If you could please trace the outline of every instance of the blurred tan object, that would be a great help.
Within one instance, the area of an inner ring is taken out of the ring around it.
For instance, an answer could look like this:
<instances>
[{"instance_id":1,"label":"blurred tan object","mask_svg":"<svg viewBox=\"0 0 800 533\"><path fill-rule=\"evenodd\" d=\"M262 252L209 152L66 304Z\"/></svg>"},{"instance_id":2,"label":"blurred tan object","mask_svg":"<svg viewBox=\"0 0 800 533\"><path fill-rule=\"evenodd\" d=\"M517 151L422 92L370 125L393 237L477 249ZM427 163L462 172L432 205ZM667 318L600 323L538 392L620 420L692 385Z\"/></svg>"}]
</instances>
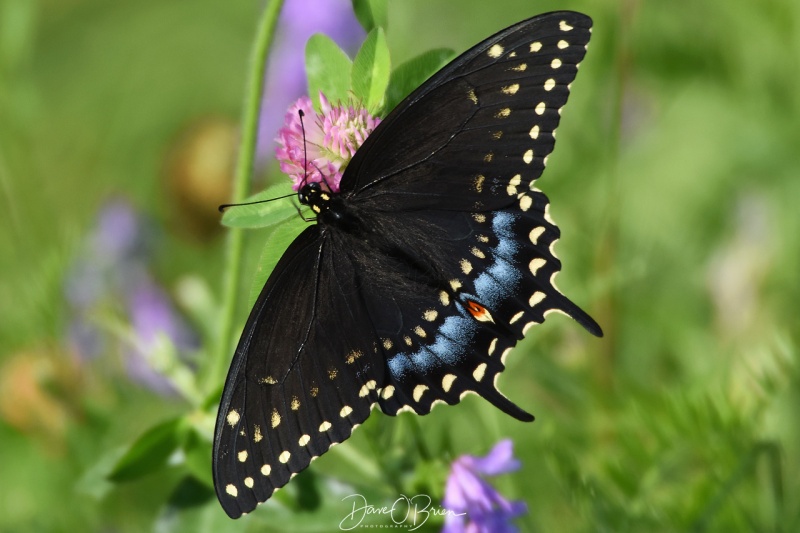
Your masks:
<instances>
[{"instance_id":1,"label":"blurred tan object","mask_svg":"<svg viewBox=\"0 0 800 533\"><path fill-rule=\"evenodd\" d=\"M70 397L81 388L78 368L66 354L53 352L46 349L37 348L19 352L4 361L0 369L0 415L5 422L23 433L38 437L50 451L57 451L63 444L65 433L71 417Z\"/></svg>"},{"instance_id":2,"label":"blurred tan object","mask_svg":"<svg viewBox=\"0 0 800 533\"><path fill-rule=\"evenodd\" d=\"M220 216L217 207L229 200L231 184L238 141L238 132L234 121L220 117L209 117L195 121L179 134L171 149L166 161L166 177L171 203L174 208L171 214L173 223L181 230L202 241L208 240L220 232Z\"/></svg>"}]
</instances>

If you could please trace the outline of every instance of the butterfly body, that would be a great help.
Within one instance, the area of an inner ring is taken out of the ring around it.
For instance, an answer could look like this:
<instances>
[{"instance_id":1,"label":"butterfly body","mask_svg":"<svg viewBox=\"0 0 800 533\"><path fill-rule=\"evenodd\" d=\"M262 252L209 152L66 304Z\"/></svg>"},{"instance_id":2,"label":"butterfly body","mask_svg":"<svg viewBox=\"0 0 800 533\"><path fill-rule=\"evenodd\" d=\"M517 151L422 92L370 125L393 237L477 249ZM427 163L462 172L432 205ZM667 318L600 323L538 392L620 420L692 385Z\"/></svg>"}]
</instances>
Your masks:
<instances>
[{"instance_id":1,"label":"butterfly body","mask_svg":"<svg viewBox=\"0 0 800 533\"><path fill-rule=\"evenodd\" d=\"M218 497L227 513L234 518L252 509L334 444L344 441L376 406L390 416L406 410L426 415L436 403L457 404L467 392L477 393L511 416L527 421L534 419L496 390L495 380L505 367L505 356L525 333L552 312L567 313L593 334L601 335L599 326L555 287L554 278L562 266L552 248L561 234L550 217L548 198L534 185L553 147L555 128L589 38L591 19L578 13L556 12L523 21L478 44L441 70L391 112L367 139L347 166L338 192L307 182L299 191L299 199L317 218L287 249L261 293L246 324L225 385L215 433L214 474Z\"/></svg>"}]
</instances>

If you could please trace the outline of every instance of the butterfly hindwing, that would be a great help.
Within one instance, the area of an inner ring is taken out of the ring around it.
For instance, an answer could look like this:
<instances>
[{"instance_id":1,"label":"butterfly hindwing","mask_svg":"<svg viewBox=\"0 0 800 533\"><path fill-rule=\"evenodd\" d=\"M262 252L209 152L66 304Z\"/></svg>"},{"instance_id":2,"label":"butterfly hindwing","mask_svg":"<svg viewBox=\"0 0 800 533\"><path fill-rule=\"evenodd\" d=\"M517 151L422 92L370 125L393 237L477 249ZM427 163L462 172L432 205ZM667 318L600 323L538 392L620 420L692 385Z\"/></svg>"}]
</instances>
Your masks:
<instances>
[{"instance_id":1,"label":"butterfly hindwing","mask_svg":"<svg viewBox=\"0 0 800 533\"><path fill-rule=\"evenodd\" d=\"M533 418L506 399L496 388L494 379L504 368L504 356L531 326L541 323L550 312L560 312L572 317L594 334L602 334L598 325L585 313L559 292L554 282L561 265L553 250L560 232L549 216L549 204L545 194L531 190L509 208L487 212L456 212L432 210L378 214L370 224L380 225L381 242L374 245L379 249L390 250L413 266L417 286L401 290L361 291L381 296L365 303L371 315L383 319L375 324L377 329L384 332L387 384L382 387L380 408L389 415L408 409L420 414L427 414L437 400L455 405L467 391L476 392L510 415L527 421ZM407 244L425 238L425 247L421 249ZM397 281L392 286L401 288L405 282ZM392 313L381 313L388 305Z\"/></svg>"}]
</instances>

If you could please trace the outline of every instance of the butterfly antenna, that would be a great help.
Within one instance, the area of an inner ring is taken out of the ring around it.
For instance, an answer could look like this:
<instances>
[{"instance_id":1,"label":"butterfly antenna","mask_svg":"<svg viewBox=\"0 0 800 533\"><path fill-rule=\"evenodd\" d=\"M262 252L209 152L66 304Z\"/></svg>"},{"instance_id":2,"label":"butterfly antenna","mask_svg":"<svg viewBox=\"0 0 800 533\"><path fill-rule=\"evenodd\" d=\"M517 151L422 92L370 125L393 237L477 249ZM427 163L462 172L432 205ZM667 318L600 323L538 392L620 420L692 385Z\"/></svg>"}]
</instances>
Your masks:
<instances>
[{"instance_id":1,"label":"butterfly antenna","mask_svg":"<svg viewBox=\"0 0 800 533\"><path fill-rule=\"evenodd\" d=\"M303 110L299 108L298 113L300 120L303 139L303 162L304 174L303 181L301 186L307 184L308 180L308 174L307 143L303 117L304 118L305 114ZM312 166L318 171L322 179L329 191L332 190L325 175L322 171L316 164L312 162Z\"/></svg>"},{"instance_id":2,"label":"butterfly antenna","mask_svg":"<svg viewBox=\"0 0 800 533\"><path fill-rule=\"evenodd\" d=\"M319 173L322 179L328 190L328 191L332 191L330 184L329 184L325 175L322 171L316 164L312 163L312 164L316 169Z\"/></svg>"},{"instance_id":3,"label":"butterfly antenna","mask_svg":"<svg viewBox=\"0 0 800 533\"><path fill-rule=\"evenodd\" d=\"M307 155L307 145L306 134L304 124L304 118L305 114L302 109L298 109L298 113L301 126L302 135L303 139L303 167L304 173L302 183L298 190L302 188L302 186L306 185L308 180L308 173L307 168L308 164Z\"/></svg>"},{"instance_id":4,"label":"butterfly antenna","mask_svg":"<svg viewBox=\"0 0 800 533\"><path fill-rule=\"evenodd\" d=\"M295 193L289 194L273 198L256 201L250 202L239 203L223 204L218 207L219 212L224 212L226 208L244 206L270 202L276 200L287 198L295 196Z\"/></svg>"}]
</instances>

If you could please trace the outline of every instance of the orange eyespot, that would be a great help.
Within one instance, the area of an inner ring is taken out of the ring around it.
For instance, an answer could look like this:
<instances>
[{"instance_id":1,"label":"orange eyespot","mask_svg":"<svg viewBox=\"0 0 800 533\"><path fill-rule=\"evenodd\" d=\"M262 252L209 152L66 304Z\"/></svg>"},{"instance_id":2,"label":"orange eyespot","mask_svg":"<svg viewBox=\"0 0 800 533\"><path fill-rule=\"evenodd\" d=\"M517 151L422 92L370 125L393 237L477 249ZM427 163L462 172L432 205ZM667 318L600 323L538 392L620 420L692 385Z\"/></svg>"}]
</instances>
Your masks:
<instances>
[{"instance_id":1,"label":"orange eyespot","mask_svg":"<svg viewBox=\"0 0 800 533\"><path fill-rule=\"evenodd\" d=\"M489 310L480 304L471 300L467 300L466 305L467 309L477 321L482 322L495 322Z\"/></svg>"},{"instance_id":2,"label":"orange eyespot","mask_svg":"<svg viewBox=\"0 0 800 533\"><path fill-rule=\"evenodd\" d=\"M475 302L467 300L467 309L476 319L480 320L487 312L486 308L479 304Z\"/></svg>"}]
</instances>

